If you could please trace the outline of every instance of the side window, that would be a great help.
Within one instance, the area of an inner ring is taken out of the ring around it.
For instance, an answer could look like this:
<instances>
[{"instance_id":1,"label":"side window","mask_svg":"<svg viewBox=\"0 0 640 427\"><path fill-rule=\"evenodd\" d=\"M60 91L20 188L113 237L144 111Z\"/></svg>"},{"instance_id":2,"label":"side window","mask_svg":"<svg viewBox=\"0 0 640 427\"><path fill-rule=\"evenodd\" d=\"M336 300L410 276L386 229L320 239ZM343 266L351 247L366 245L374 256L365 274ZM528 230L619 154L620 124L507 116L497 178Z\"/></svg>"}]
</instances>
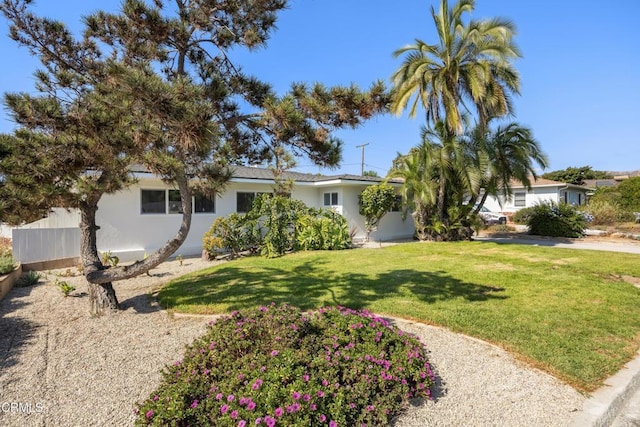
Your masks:
<instances>
[{"instance_id":1,"label":"side window","mask_svg":"<svg viewBox=\"0 0 640 427\"><path fill-rule=\"evenodd\" d=\"M338 205L338 194L337 192L334 192L330 193L324 193L323 196L323 205L326 206Z\"/></svg>"},{"instance_id":2,"label":"side window","mask_svg":"<svg viewBox=\"0 0 640 427\"><path fill-rule=\"evenodd\" d=\"M526 205L526 192L515 192L514 195L514 206L517 207L525 207Z\"/></svg>"},{"instance_id":3,"label":"side window","mask_svg":"<svg viewBox=\"0 0 640 427\"><path fill-rule=\"evenodd\" d=\"M394 202L391 209L391 212L400 212L402 209L402 196L398 195L396 195L394 199Z\"/></svg>"},{"instance_id":4,"label":"side window","mask_svg":"<svg viewBox=\"0 0 640 427\"><path fill-rule=\"evenodd\" d=\"M209 196L200 195L196 194L194 204L194 213L215 213L215 195Z\"/></svg>"},{"instance_id":5,"label":"side window","mask_svg":"<svg viewBox=\"0 0 640 427\"><path fill-rule=\"evenodd\" d=\"M255 193L251 192L237 192L237 203L236 212L241 213L245 213L250 211L252 207L255 197Z\"/></svg>"},{"instance_id":6,"label":"side window","mask_svg":"<svg viewBox=\"0 0 640 427\"><path fill-rule=\"evenodd\" d=\"M183 213L181 199L179 190L168 190L169 208L169 214L179 214Z\"/></svg>"},{"instance_id":7,"label":"side window","mask_svg":"<svg viewBox=\"0 0 640 427\"><path fill-rule=\"evenodd\" d=\"M166 214L166 199L165 201L166 194L165 190L141 190L141 214Z\"/></svg>"}]
</instances>

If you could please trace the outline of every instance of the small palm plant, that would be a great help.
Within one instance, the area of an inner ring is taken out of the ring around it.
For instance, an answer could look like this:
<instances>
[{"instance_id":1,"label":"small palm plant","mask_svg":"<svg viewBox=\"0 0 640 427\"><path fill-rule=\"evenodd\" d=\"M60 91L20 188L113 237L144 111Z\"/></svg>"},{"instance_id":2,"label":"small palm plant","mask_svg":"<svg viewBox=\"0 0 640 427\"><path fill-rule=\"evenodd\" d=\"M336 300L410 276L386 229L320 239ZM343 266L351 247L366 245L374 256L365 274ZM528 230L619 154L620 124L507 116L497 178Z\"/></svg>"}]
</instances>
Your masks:
<instances>
[{"instance_id":1,"label":"small palm plant","mask_svg":"<svg viewBox=\"0 0 640 427\"><path fill-rule=\"evenodd\" d=\"M58 279L56 279L54 284L60 288L62 293L63 293L64 297L68 297L76 288L65 281L61 281Z\"/></svg>"}]
</instances>

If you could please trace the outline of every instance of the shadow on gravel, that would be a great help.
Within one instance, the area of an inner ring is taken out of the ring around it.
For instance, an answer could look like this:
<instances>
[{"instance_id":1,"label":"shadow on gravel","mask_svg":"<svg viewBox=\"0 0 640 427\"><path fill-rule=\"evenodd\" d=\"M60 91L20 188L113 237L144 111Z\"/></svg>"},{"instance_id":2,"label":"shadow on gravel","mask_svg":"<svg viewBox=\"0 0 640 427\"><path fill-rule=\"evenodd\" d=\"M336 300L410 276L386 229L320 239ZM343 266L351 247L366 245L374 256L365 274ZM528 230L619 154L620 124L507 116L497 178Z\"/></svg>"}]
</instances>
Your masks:
<instances>
[{"instance_id":1,"label":"shadow on gravel","mask_svg":"<svg viewBox=\"0 0 640 427\"><path fill-rule=\"evenodd\" d=\"M125 310L132 309L136 312L142 314L148 314L157 312L161 310L162 308L158 303L155 297L153 297L147 294L140 294L120 302L121 310Z\"/></svg>"},{"instance_id":2,"label":"shadow on gravel","mask_svg":"<svg viewBox=\"0 0 640 427\"><path fill-rule=\"evenodd\" d=\"M7 368L13 366L18 363L19 356L23 349L34 337L41 326L38 324L16 313L20 309L28 305L24 300L32 291L33 287L25 287L23 288L13 288L10 292L0 303L0 375Z\"/></svg>"}]
</instances>

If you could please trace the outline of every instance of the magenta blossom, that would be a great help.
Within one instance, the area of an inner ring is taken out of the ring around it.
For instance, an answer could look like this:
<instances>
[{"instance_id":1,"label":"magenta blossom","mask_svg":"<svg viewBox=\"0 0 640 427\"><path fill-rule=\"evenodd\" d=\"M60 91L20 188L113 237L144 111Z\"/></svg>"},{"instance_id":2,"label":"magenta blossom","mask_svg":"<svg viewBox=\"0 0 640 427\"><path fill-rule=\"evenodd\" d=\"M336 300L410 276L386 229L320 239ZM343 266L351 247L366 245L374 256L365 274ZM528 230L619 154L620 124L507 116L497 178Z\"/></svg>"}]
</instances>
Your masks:
<instances>
[{"instance_id":1,"label":"magenta blossom","mask_svg":"<svg viewBox=\"0 0 640 427\"><path fill-rule=\"evenodd\" d=\"M198 405L199 401L197 399L195 400L194 400L190 406L190 408L196 408Z\"/></svg>"},{"instance_id":2,"label":"magenta blossom","mask_svg":"<svg viewBox=\"0 0 640 427\"><path fill-rule=\"evenodd\" d=\"M274 415L277 417L281 417L284 413L284 411L282 407L279 407L274 411Z\"/></svg>"},{"instance_id":3,"label":"magenta blossom","mask_svg":"<svg viewBox=\"0 0 640 427\"><path fill-rule=\"evenodd\" d=\"M247 410L251 411L256 408L256 403L252 401L250 401L247 405Z\"/></svg>"},{"instance_id":4,"label":"magenta blossom","mask_svg":"<svg viewBox=\"0 0 640 427\"><path fill-rule=\"evenodd\" d=\"M154 413L154 411L152 410L148 410L150 411L147 411L145 415L147 419L149 419L153 417Z\"/></svg>"},{"instance_id":5,"label":"magenta blossom","mask_svg":"<svg viewBox=\"0 0 640 427\"><path fill-rule=\"evenodd\" d=\"M229 406L225 404L223 404L220 410L222 414L226 414L228 412L229 408Z\"/></svg>"}]
</instances>

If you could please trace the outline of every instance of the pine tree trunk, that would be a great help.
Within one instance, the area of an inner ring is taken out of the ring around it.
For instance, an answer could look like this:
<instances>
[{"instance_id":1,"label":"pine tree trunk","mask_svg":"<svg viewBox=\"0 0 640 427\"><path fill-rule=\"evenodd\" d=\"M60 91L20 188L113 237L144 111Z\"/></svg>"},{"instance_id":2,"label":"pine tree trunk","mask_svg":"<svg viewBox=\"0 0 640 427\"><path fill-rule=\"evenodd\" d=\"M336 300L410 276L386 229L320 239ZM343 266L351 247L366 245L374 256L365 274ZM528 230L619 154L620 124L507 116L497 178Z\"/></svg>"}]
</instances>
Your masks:
<instances>
[{"instance_id":1,"label":"pine tree trunk","mask_svg":"<svg viewBox=\"0 0 640 427\"><path fill-rule=\"evenodd\" d=\"M97 250L96 233L98 229L95 219L99 197L90 197L80 205L81 255L82 262L84 269L85 277L104 268L99 258ZM118 300L114 288L110 282L99 284L88 282L90 309L91 316L100 316L119 310L119 305Z\"/></svg>"}]
</instances>

